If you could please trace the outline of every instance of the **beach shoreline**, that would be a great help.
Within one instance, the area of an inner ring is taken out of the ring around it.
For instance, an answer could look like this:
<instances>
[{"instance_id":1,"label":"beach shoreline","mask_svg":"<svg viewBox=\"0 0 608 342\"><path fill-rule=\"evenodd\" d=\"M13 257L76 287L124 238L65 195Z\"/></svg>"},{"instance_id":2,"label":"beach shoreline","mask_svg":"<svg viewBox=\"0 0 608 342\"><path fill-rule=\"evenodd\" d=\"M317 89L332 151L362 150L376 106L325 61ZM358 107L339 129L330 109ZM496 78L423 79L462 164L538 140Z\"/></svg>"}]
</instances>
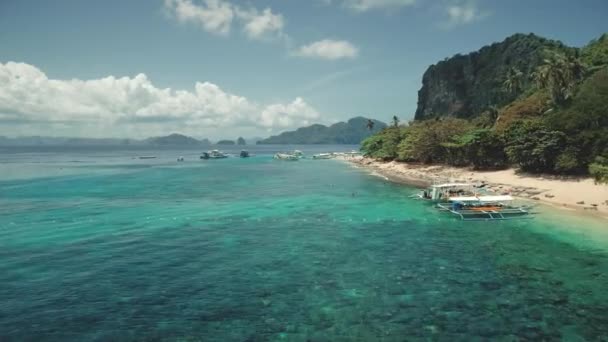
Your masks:
<instances>
[{"instance_id":1,"label":"beach shoreline","mask_svg":"<svg viewBox=\"0 0 608 342\"><path fill-rule=\"evenodd\" d=\"M608 220L608 185L595 184L592 178L562 178L522 174L518 173L513 169L490 171L478 171L467 168L438 165L427 165L406 163L393 161L385 162L365 157L349 157L340 159L352 165L366 169L392 182L414 186L425 187L435 183L450 182L464 182L478 185L485 184L484 189L497 194L507 194L517 198L537 202L576 213L599 217Z\"/></svg>"}]
</instances>

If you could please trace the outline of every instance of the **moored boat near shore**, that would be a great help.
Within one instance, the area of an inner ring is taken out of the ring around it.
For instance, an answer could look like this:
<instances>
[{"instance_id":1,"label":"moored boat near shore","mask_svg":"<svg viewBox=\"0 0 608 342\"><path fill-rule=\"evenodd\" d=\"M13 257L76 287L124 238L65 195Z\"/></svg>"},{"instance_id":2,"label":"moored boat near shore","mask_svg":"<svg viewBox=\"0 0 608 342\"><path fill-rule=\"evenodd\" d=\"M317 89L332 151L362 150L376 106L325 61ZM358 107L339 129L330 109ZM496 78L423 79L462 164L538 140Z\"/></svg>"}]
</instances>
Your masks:
<instances>
[{"instance_id":1,"label":"moored boat near shore","mask_svg":"<svg viewBox=\"0 0 608 342\"><path fill-rule=\"evenodd\" d=\"M526 218L530 218L530 206L518 205L513 204L514 198L506 195L500 196L468 196L450 197L447 202L437 204L437 208L441 211L446 211L458 216L463 220L469 221L474 220L505 220Z\"/></svg>"},{"instance_id":2,"label":"moored boat near shore","mask_svg":"<svg viewBox=\"0 0 608 342\"><path fill-rule=\"evenodd\" d=\"M425 200L438 201L444 200L452 196L458 195L461 196L469 196L476 195L476 192L472 189L475 187L471 184L465 183L444 183L440 184L436 184L431 186L426 189L421 190L412 197L414 197Z\"/></svg>"},{"instance_id":3,"label":"moored boat near shore","mask_svg":"<svg viewBox=\"0 0 608 342\"><path fill-rule=\"evenodd\" d=\"M277 160L298 161L297 160L301 159L295 155L287 153L276 153L273 158Z\"/></svg>"},{"instance_id":4,"label":"moored boat near shore","mask_svg":"<svg viewBox=\"0 0 608 342\"><path fill-rule=\"evenodd\" d=\"M313 159L330 159L335 157L333 153L321 153L313 155Z\"/></svg>"}]
</instances>

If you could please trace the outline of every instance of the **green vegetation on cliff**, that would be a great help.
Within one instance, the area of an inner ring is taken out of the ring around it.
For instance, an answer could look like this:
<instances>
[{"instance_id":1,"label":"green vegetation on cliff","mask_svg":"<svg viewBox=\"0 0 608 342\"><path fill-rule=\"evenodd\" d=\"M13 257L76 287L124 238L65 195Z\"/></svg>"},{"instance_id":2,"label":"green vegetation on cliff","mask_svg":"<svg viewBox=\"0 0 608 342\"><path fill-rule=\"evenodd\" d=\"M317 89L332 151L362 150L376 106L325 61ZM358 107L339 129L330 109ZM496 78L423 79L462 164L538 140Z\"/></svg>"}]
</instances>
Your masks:
<instances>
[{"instance_id":1,"label":"green vegetation on cliff","mask_svg":"<svg viewBox=\"0 0 608 342\"><path fill-rule=\"evenodd\" d=\"M531 76L552 54L573 54L577 49L567 47L560 42L546 39L532 34L516 34L499 43L484 47L478 51L463 55L457 55L429 67L423 76L421 88L418 95L418 106L415 116L416 121L442 116L453 116L463 118L470 118L479 115L493 106L502 107L510 103L519 97L531 91L535 86L535 81Z\"/></svg>"},{"instance_id":2,"label":"green vegetation on cliff","mask_svg":"<svg viewBox=\"0 0 608 342\"><path fill-rule=\"evenodd\" d=\"M560 43L531 35L515 35L500 43L494 44L466 56L459 55L430 67L424 75L423 86L419 93L419 106L414 121L406 125L387 128L362 142L362 150L369 156L385 160L396 160L427 163L437 163L486 169L516 166L526 172L565 174L591 174L597 181L608 182L608 36L604 35L581 49L567 47Z\"/></svg>"},{"instance_id":3,"label":"green vegetation on cliff","mask_svg":"<svg viewBox=\"0 0 608 342\"><path fill-rule=\"evenodd\" d=\"M382 122L361 117L356 117L344 122L339 122L328 127L323 125L316 124L306 127L300 128L294 131L285 132L257 142L257 144L359 144L364 139L388 126Z\"/></svg>"}]
</instances>

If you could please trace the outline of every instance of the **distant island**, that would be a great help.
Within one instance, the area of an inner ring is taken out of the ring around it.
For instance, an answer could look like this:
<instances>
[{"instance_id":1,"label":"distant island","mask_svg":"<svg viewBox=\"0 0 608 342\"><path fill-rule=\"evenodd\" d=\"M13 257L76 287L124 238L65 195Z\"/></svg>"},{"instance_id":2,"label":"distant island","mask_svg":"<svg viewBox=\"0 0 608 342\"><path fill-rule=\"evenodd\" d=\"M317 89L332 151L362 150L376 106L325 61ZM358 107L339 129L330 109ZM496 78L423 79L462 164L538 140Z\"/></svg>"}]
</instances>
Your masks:
<instances>
[{"instance_id":1,"label":"distant island","mask_svg":"<svg viewBox=\"0 0 608 342\"><path fill-rule=\"evenodd\" d=\"M198 139L186 135L175 133L164 136L152 137L144 139L131 139L127 138L123 139L115 138L89 138L57 137L31 136L10 138L8 137L0 136L0 146L173 146L177 147L194 146L209 146L214 144L208 138ZM232 140L224 139L217 141L216 145L247 145L247 140L242 137L238 137L236 141ZM254 144L263 138L253 137L248 142Z\"/></svg>"},{"instance_id":2,"label":"distant island","mask_svg":"<svg viewBox=\"0 0 608 342\"><path fill-rule=\"evenodd\" d=\"M369 119L362 117L356 117L345 122L341 122L328 126L317 124L300 128L294 131L290 131L258 141L257 144L358 144L364 139L375 133L379 132L388 126L384 123L377 120L371 120L373 123L370 128L368 124Z\"/></svg>"},{"instance_id":3,"label":"distant island","mask_svg":"<svg viewBox=\"0 0 608 342\"><path fill-rule=\"evenodd\" d=\"M203 146L212 145L208 139L202 139L200 140L181 134L174 133L166 136L153 137L141 140L133 139L97 138L81 138L59 137L45 137L41 136L23 137L10 138L4 137L0 137L0 146L91 146Z\"/></svg>"},{"instance_id":4,"label":"distant island","mask_svg":"<svg viewBox=\"0 0 608 342\"><path fill-rule=\"evenodd\" d=\"M171 145L175 146L210 145L210 141L206 139L200 140L187 136L180 134L173 133L167 136L149 138L145 140L146 143L152 145Z\"/></svg>"},{"instance_id":5,"label":"distant island","mask_svg":"<svg viewBox=\"0 0 608 342\"><path fill-rule=\"evenodd\" d=\"M418 107L415 114L415 120L407 125L393 125L364 140L361 148L367 156L386 161L392 160L430 164L441 164L479 169L502 169L513 167L527 173L566 175L592 175L597 182L608 182L608 34L603 35L582 48L569 47L560 42L543 38L533 34L516 34L502 41L465 55L456 55L429 67L422 77L422 87L418 94Z\"/></svg>"}]
</instances>

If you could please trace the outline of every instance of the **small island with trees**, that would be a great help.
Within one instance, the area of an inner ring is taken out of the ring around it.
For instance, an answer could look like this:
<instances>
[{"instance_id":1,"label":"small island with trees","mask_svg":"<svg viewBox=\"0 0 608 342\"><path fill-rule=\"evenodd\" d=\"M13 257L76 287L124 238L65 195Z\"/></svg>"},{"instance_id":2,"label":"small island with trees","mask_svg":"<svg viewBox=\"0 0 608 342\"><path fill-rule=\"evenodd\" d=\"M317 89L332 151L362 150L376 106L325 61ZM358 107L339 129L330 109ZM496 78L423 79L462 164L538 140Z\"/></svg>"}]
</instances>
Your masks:
<instances>
[{"instance_id":1,"label":"small island with trees","mask_svg":"<svg viewBox=\"0 0 608 342\"><path fill-rule=\"evenodd\" d=\"M424 73L414 120L402 125L395 115L391 125L362 141L361 149L366 158L355 162L374 169L388 177L403 181L424 180L428 183L456 176L465 181L483 183L497 193L545 201L555 205L597 211L608 218L608 185L599 185L608 183L608 35L604 35L581 48L575 48L531 34L518 34L466 55L457 55L433 65Z\"/></svg>"},{"instance_id":2,"label":"small island with trees","mask_svg":"<svg viewBox=\"0 0 608 342\"><path fill-rule=\"evenodd\" d=\"M518 34L465 56L458 55L430 67L424 75L415 120L406 125L393 124L362 142L362 149L367 156L386 161L393 160L411 162L443 164L454 166L470 166L476 170L506 168L514 165L524 172L563 175L591 175L599 182L608 182L608 35L604 35L581 49L568 47L561 43L536 36Z\"/></svg>"}]
</instances>

